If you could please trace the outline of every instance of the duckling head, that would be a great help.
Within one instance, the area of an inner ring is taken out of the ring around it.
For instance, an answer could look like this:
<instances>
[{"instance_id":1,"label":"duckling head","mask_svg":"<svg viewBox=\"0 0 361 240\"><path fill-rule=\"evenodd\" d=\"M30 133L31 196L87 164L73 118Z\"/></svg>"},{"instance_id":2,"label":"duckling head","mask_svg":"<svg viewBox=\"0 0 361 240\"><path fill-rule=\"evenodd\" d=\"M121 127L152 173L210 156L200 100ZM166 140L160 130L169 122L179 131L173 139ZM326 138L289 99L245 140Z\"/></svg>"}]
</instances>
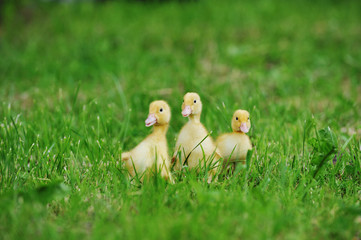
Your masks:
<instances>
[{"instance_id":1,"label":"duckling head","mask_svg":"<svg viewBox=\"0 0 361 240\"><path fill-rule=\"evenodd\" d=\"M244 110L236 110L234 114L232 120L232 128L234 132L239 132L248 133L251 126L250 119L250 115L248 111Z\"/></svg>"},{"instance_id":2,"label":"duckling head","mask_svg":"<svg viewBox=\"0 0 361 240\"><path fill-rule=\"evenodd\" d=\"M149 113L148 117L145 121L146 128L147 127L149 127L153 125L165 125L169 123L171 115L170 107L169 106L165 101L161 100L156 100L158 101L153 101L150 105L149 109Z\"/></svg>"},{"instance_id":3,"label":"duckling head","mask_svg":"<svg viewBox=\"0 0 361 240\"><path fill-rule=\"evenodd\" d=\"M184 95L184 99L182 106L182 113L183 117L187 117L191 115L196 115L201 114L202 110L202 103L200 99L200 97L197 93L189 92Z\"/></svg>"}]
</instances>

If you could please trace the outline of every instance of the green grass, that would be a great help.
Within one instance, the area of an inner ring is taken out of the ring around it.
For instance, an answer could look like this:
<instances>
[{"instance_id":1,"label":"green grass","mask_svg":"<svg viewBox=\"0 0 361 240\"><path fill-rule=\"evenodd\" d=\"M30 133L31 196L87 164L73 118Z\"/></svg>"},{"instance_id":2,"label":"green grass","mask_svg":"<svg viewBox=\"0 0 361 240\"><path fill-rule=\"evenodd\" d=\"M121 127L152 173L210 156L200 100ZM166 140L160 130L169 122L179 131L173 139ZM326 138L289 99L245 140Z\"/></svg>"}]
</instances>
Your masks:
<instances>
[{"instance_id":1,"label":"green grass","mask_svg":"<svg viewBox=\"0 0 361 240\"><path fill-rule=\"evenodd\" d=\"M222 4L218 1L199 1L180 4L176 2L159 3L108 2L104 4L44 4L37 6L28 5L18 13L6 12L0 40L0 239L102 239L106 238L133 239L361 239L361 141L361 47L361 1L228 1ZM250 110L252 125L250 136L255 149L248 165L237 170L235 175L208 185L202 177L189 173L172 186L159 179L143 185L130 183L120 161L121 151L131 149L151 131L144 126L149 103L157 98L167 100L172 109L171 125L167 135L172 155L177 133L186 121L180 114L183 93L196 90L204 103L202 121L214 137L230 130L230 119L234 110L240 108ZM337 153L335 165L332 160Z\"/></svg>"}]
</instances>

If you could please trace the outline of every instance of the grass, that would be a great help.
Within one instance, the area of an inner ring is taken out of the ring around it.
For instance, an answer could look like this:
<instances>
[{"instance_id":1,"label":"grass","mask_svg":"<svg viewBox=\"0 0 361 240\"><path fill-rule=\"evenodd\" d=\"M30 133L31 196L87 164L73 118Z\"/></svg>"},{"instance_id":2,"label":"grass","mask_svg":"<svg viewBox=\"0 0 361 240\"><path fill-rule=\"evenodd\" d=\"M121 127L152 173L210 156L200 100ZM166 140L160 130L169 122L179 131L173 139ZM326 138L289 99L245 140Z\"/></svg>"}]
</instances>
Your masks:
<instances>
[{"instance_id":1,"label":"grass","mask_svg":"<svg viewBox=\"0 0 361 240\"><path fill-rule=\"evenodd\" d=\"M361 18L359 1L229 1L222 4L216 1L150 3L128 2L107 2L103 4L53 4L27 5L17 14L11 11L5 12L0 42L0 239L99 239L103 238L144 239L361 239L361 156L360 152L361 60ZM188 173L171 186L160 179L143 185L130 183L120 161L121 152L134 146L151 131L143 126L149 103L157 98L167 100L172 109L171 125L167 135L172 155L177 133L186 121L180 114L182 95L188 90L200 93L204 106L201 120L214 137L230 130L230 119L234 110L240 108L250 110L252 126L250 136L255 148L245 167L237 169L234 176L209 184L193 173Z\"/></svg>"}]
</instances>

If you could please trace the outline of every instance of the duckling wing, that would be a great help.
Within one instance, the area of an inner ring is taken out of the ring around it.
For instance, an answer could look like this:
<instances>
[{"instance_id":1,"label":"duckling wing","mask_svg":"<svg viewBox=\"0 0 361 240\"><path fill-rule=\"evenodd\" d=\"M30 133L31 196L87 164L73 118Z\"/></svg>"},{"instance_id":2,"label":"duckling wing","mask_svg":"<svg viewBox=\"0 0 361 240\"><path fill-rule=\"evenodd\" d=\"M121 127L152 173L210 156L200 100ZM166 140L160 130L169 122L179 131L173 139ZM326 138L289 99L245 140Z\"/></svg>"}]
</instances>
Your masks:
<instances>
[{"instance_id":1,"label":"duckling wing","mask_svg":"<svg viewBox=\"0 0 361 240\"><path fill-rule=\"evenodd\" d=\"M151 142L146 138L130 151L122 154L122 159L125 163L125 167L126 167L131 176L136 176L134 175L142 176L144 172L148 168L149 168L154 161L154 151L152 151L151 146Z\"/></svg>"}]
</instances>

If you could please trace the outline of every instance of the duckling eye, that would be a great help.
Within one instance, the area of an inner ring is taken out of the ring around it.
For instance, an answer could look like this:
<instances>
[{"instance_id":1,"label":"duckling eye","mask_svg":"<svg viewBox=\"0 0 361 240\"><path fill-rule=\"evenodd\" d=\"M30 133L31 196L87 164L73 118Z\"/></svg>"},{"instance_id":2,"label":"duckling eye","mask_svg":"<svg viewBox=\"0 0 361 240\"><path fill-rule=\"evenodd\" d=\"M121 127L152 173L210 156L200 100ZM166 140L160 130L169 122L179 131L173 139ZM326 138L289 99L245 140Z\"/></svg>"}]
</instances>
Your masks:
<instances>
[{"instance_id":1,"label":"duckling eye","mask_svg":"<svg viewBox=\"0 0 361 240\"><path fill-rule=\"evenodd\" d=\"M194 103L196 103L196 100L194 100Z\"/></svg>"},{"instance_id":2,"label":"duckling eye","mask_svg":"<svg viewBox=\"0 0 361 240\"><path fill-rule=\"evenodd\" d=\"M238 117L236 117L236 120L238 120Z\"/></svg>"},{"instance_id":3,"label":"duckling eye","mask_svg":"<svg viewBox=\"0 0 361 240\"><path fill-rule=\"evenodd\" d=\"M159 108L161 109L158 111L163 112L163 108Z\"/></svg>"},{"instance_id":4,"label":"duckling eye","mask_svg":"<svg viewBox=\"0 0 361 240\"><path fill-rule=\"evenodd\" d=\"M249 120L250 120L249 116L248 119Z\"/></svg>"}]
</instances>

